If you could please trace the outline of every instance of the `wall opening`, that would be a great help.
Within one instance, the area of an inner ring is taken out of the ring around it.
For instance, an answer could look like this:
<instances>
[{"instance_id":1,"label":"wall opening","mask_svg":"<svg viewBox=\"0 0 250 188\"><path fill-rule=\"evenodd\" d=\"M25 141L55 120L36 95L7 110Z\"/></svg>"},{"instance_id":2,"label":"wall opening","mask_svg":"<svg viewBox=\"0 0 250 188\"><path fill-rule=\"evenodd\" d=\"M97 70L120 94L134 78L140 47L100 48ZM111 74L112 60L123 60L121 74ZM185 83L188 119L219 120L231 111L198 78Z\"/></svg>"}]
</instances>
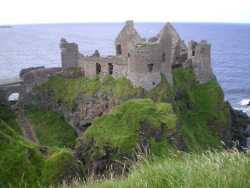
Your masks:
<instances>
[{"instance_id":1,"label":"wall opening","mask_svg":"<svg viewBox=\"0 0 250 188\"><path fill-rule=\"evenodd\" d=\"M148 71L151 72L153 71L153 64L149 64L147 65L148 67Z\"/></svg>"},{"instance_id":2,"label":"wall opening","mask_svg":"<svg viewBox=\"0 0 250 188\"><path fill-rule=\"evenodd\" d=\"M101 72L101 65L98 63L96 63L96 74L100 74Z\"/></svg>"},{"instance_id":3,"label":"wall opening","mask_svg":"<svg viewBox=\"0 0 250 188\"><path fill-rule=\"evenodd\" d=\"M166 60L166 54L164 52L162 55L162 62L165 62Z\"/></svg>"},{"instance_id":4,"label":"wall opening","mask_svg":"<svg viewBox=\"0 0 250 188\"><path fill-rule=\"evenodd\" d=\"M192 56L195 56L195 50L192 50Z\"/></svg>"},{"instance_id":5,"label":"wall opening","mask_svg":"<svg viewBox=\"0 0 250 188\"><path fill-rule=\"evenodd\" d=\"M128 57L130 57L130 53L128 53Z\"/></svg>"},{"instance_id":6,"label":"wall opening","mask_svg":"<svg viewBox=\"0 0 250 188\"><path fill-rule=\"evenodd\" d=\"M121 55L122 53L122 49L120 44L116 45L116 53L117 55Z\"/></svg>"},{"instance_id":7,"label":"wall opening","mask_svg":"<svg viewBox=\"0 0 250 188\"><path fill-rule=\"evenodd\" d=\"M19 100L20 94L16 92L12 93L8 96L8 101L11 102L17 102Z\"/></svg>"},{"instance_id":8,"label":"wall opening","mask_svg":"<svg viewBox=\"0 0 250 188\"><path fill-rule=\"evenodd\" d=\"M112 63L108 63L108 72L111 76L113 73L113 64Z\"/></svg>"}]
</instances>

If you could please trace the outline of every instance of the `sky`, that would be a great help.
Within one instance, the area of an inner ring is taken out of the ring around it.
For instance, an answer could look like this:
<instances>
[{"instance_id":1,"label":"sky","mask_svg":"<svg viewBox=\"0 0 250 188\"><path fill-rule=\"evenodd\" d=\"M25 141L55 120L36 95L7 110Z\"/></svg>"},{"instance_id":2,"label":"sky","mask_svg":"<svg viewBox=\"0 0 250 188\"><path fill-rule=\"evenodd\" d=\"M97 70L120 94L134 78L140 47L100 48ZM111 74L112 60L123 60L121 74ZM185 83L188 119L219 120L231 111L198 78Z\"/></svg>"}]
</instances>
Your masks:
<instances>
[{"instance_id":1,"label":"sky","mask_svg":"<svg viewBox=\"0 0 250 188\"><path fill-rule=\"evenodd\" d=\"M0 0L0 25L25 24L52 23L94 22L122 22L126 20L133 20L137 22L207 22L240 23L250 23L250 0Z\"/></svg>"}]
</instances>

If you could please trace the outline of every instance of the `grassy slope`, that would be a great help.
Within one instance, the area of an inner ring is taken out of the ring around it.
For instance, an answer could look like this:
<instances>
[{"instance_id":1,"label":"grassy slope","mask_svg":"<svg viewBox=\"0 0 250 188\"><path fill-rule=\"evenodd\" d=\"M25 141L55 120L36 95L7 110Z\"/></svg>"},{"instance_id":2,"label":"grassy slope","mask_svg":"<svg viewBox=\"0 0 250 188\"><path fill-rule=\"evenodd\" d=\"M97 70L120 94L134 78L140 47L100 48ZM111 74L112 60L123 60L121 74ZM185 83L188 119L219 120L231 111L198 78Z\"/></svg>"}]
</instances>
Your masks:
<instances>
[{"instance_id":1,"label":"grassy slope","mask_svg":"<svg viewBox=\"0 0 250 188\"><path fill-rule=\"evenodd\" d=\"M135 149L138 142L139 130L141 122L145 123L153 127L158 128L163 124L166 131L169 128L175 128L176 122L176 118L172 111L171 105L166 103L155 103L149 99L131 99L114 108L111 113L106 114L100 117L95 119L91 127L86 130L83 134L81 138L86 142L90 140L94 139L96 144L102 147L109 146L113 148L118 148L122 152L130 152Z\"/></svg>"},{"instance_id":2,"label":"grassy slope","mask_svg":"<svg viewBox=\"0 0 250 188\"><path fill-rule=\"evenodd\" d=\"M15 117L13 113L7 109L1 107L1 112L5 112L0 115L0 187L7 188L8 186L18 188L28 187L35 188L39 187L41 185L54 184L60 182L62 177L68 178L72 178L77 175L82 171L80 164L74 159L72 151L65 149L61 149L56 147L48 148L48 154L45 156L41 153L38 146L28 141L19 133L16 131L20 131L15 121ZM44 126L38 128L42 135L41 142L48 142L48 145L57 146L68 146L73 144L76 136L74 132L57 114L50 112L42 112L35 109L30 109L29 114L32 118L37 119L36 126ZM56 129L49 126L56 125Z\"/></svg>"},{"instance_id":3,"label":"grassy slope","mask_svg":"<svg viewBox=\"0 0 250 188\"><path fill-rule=\"evenodd\" d=\"M75 142L75 140L77 136L74 130L70 125L65 122L63 118L56 113L51 111L45 111L30 107L26 109L26 115L32 124L34 130L38 139L40 144L48 146L65 147L70 147L74 146Z\"/></svg>"},{"instance_id":4,"label":"grassy slope","mask_svg":"<svg viewBox=\"0 0 250 188\"><path fill-rule=\"evenodd\" d=\"M149 162L144 163L138 167L137 166L127 178L120 180L108 180L101 183L95 183L93 182L86 185L79 183L71 187L75 188L84 188L82 187L91 188L201 188L246 188L250 187L250 181L249 177L250 169L250 159L249 155L237 153L233 152L233 153L224 152L216 153L208 152L203 154L186 154L181 157L175 157L162 159L153 163Z\"/></svg>"},{"instance_id":5,"label":"grassy slope","mask_svg":"<svg viewBox=\"0 0 250 188\"><path fill-rule=\"evenodd\" d=\"M30 143L21 136L14 131L8 124L1 120L0 121L0 179L0 187L7 187L8 184L10 184L14 187L25 187L25 185L29 185L29 187L36 187L40 176L44 160L42 155L36 146Z\"/></svg>"},{"instance_id":6,"label":"grassy slope","mask_svg":"<svg viewBox=\"0 0 250 188\"><path fill-rule=\"evenodd\" d=\"M188 145L190 150L195 151L199 151L204 149L215 148L220 148L221 146L219 136L221 129L225 128L229 128L229 108L224 101L223 97L223 93L219 85L216 80L212 80L205 84L198 84L195 80L194 74L191 69L176 69L174 72L174 87L177 97L175 101L174 106L178 116L179 121L182 125L182 133L186 142Z\"/></svg>"},{"instance_id":7,"label":"grassy slope","mask_svg":"<svg viewBox=\"0 0 250 188\"><path fill-rule=\"evenodd\" d=\"M8 108L4 106L0 106L0 119L1 119L7 123L12 129L14 129L17 133L22 134L22 132L16 121L16 117L14 113L9 110L11 109L8 109Z\"/></svg>"}]
</instances>

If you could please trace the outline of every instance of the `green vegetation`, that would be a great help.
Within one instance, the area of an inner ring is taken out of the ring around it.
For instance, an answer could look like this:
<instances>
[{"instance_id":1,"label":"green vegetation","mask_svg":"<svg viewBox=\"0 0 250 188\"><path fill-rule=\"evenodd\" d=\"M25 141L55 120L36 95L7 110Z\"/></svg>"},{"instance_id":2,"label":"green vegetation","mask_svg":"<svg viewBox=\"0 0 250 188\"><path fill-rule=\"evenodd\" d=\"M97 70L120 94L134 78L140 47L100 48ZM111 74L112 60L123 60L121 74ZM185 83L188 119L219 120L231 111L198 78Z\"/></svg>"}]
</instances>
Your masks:
<instances>
[{"instance_id":1,"label":"green vegetation","mask_svg":"<svg viewBox=\"0 0 250 188\"><path fill-rule=\"evenodd\" d=\"M77 136L74 130L69 124L65 122L63 118L56 113L48 110L41 110L37 108L32 107L28 107L27 109L26 107L26 115L27 117L30 121L32 125L40 144L48 146L63 147L73 147Z\"/></svg>"},{"instance_id":2,"label":"green vegetation","mask_svg":"<svg viewBox=\"0 0 250 188\"><path fill-rule=\"evenodd\" d=\"M125 78L120 78L115 80L112 76L107 76L102 79L98 77L94 78L78 77L80 78L66 78L59 75L54 76L47 82L37 89L44 90L50 90L53 94L53 99L56 101L62 101L67 104L72 104L76 97L81 93L87 96L93 96L97 93L101 93L103 95L107 95L110 97L114 97L123 99L124 98L128 98L131 96L135 96L139 94L140 89L134 88L131 82Z\"/></svg>"},{"instance_id":3,"label":"green vegetation","mask_svg":"<svg viewBox=\"0 0 250 188\"><path fill-rule=\"evenodd\" d=\"M11 112L9 108L5 106L0 106L0 119L1 119L7 123L9 127L10 127L16 131L17 133L22 134L21 130L16 121L16 115L12 112Z\"/></svg>"},{"instance_id":4,"label":"green vegetation","mask_svg":"<svg viewBox=\"0 0 250 188\"><path fill-rule=\"evenodd\" d=\"M43 185L56 185L56 184L69 181L77 177L82 177L82 173L83 169L81 165L74 157L71 151L64 149L62 149L57 152L53 153L45 162L45 164L42 173L42 178Z\"/></svg>"},{"instance_id":5,"label":"green vegetation","mask_svg":"<svg viewBox=\"0 0 250 188\"><path fill-rule=\"evenodd\" d=\"M146 98L151 98L153 101L158 102L173 102L173 96L174 96L172 87L169 84L165 77L162 74L161 78L161 82L156 87L151 90L146 92L145 95Z\"/></svg>"},{"instance_id":6,"label":"green vegetation","mask_svg":"<svg viewBox=\"0 0 250 188\"><path fill-rule=\"evenodd\" d=\"M76 183L71 186L62 186L62 188L201 188L246 188L250 187L250 181L249 177L250 169L250 156L246 154L241 154L237 152L220 152L216 153L212 152L207 152L202 154L185 154L182 156L163 158L157 161L151 162L145 162L140 165L135 167L127 178L120 179L107 180L99 183L90 181L88 184L80 183Z\"/></svg>"},{"instance_id":7,"label":"green vegetation","mask_svg":"<svg viewBox=\"0 0 250 188\"><path fill-rule=\"evenodd\" d=\"M221 148L220 135L223 129L229 129L229 109L224 101L223 97L223 93L219 85L216 80L212 80L205 84L199 84L196 82L194 74L191 69L184 69L180 68L173 71L174 78L174 87L176 94L176 99L174 105L179 120L182 125L182 133L185 140L188 145L189 149L193 151L199 151L204 149L215 148Z\"/></svg>"},{"instance_id":8,"label":"green vegetation","mask_svg":"<svg viewBox=\"0 0 250 188\"><path fill-rule=\"evenodd\" d=\"M0 121L0 179L0 187L8 187L9 184L14 187L37 187L43 164L44 160L42 155L39 151L37 147L26 140L21 136L14 131L8 124L1 120Z\"/></svg>"},{"instance_id":9,"label":"green vegetation","mask_svg":"<svg viewBox=\"0 0 250 188\"><path fill-rule=\"evenodd\" d=\"M165 132L168 129L174 129L176 124L176 117L173 113L171 105L166 103L155 103L149 99L131 99L114 108L111 113L106 114L94 120L91 127L87 129L81 137L86 143L93 139L95 140L96 145L104 147L106 146L110 146L113 148L118 148L122 152L130 152L135 148L139 138L139 130L142 125L151 126L152 128L156 128L160 129L162 125Z\"/></svg>"}]
</instances>

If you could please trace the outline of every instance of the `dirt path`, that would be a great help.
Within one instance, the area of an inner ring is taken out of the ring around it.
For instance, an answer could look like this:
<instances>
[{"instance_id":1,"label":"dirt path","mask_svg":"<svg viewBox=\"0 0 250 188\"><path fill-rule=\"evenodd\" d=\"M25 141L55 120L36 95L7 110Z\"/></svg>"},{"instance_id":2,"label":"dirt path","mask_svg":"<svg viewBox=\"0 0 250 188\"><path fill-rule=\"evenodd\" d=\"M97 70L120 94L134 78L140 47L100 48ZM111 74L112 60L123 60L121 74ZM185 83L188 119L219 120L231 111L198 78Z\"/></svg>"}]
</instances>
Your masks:
<instances>
[{"instance_id":1,"label":"dirt path","mask_svg":"<svg viewBox=\"0 0 250 188\"><path fill-rule=\"evenodd\" d=\"M28 139L32 141L34 143L38 143L38 140L34 131L31 124L27 118L25 116L24 112L22 108L18 108L18 110L16 110L17 118L17 122L20 127L22 131L24 136Z\"/></svg>"}]
</instances>

